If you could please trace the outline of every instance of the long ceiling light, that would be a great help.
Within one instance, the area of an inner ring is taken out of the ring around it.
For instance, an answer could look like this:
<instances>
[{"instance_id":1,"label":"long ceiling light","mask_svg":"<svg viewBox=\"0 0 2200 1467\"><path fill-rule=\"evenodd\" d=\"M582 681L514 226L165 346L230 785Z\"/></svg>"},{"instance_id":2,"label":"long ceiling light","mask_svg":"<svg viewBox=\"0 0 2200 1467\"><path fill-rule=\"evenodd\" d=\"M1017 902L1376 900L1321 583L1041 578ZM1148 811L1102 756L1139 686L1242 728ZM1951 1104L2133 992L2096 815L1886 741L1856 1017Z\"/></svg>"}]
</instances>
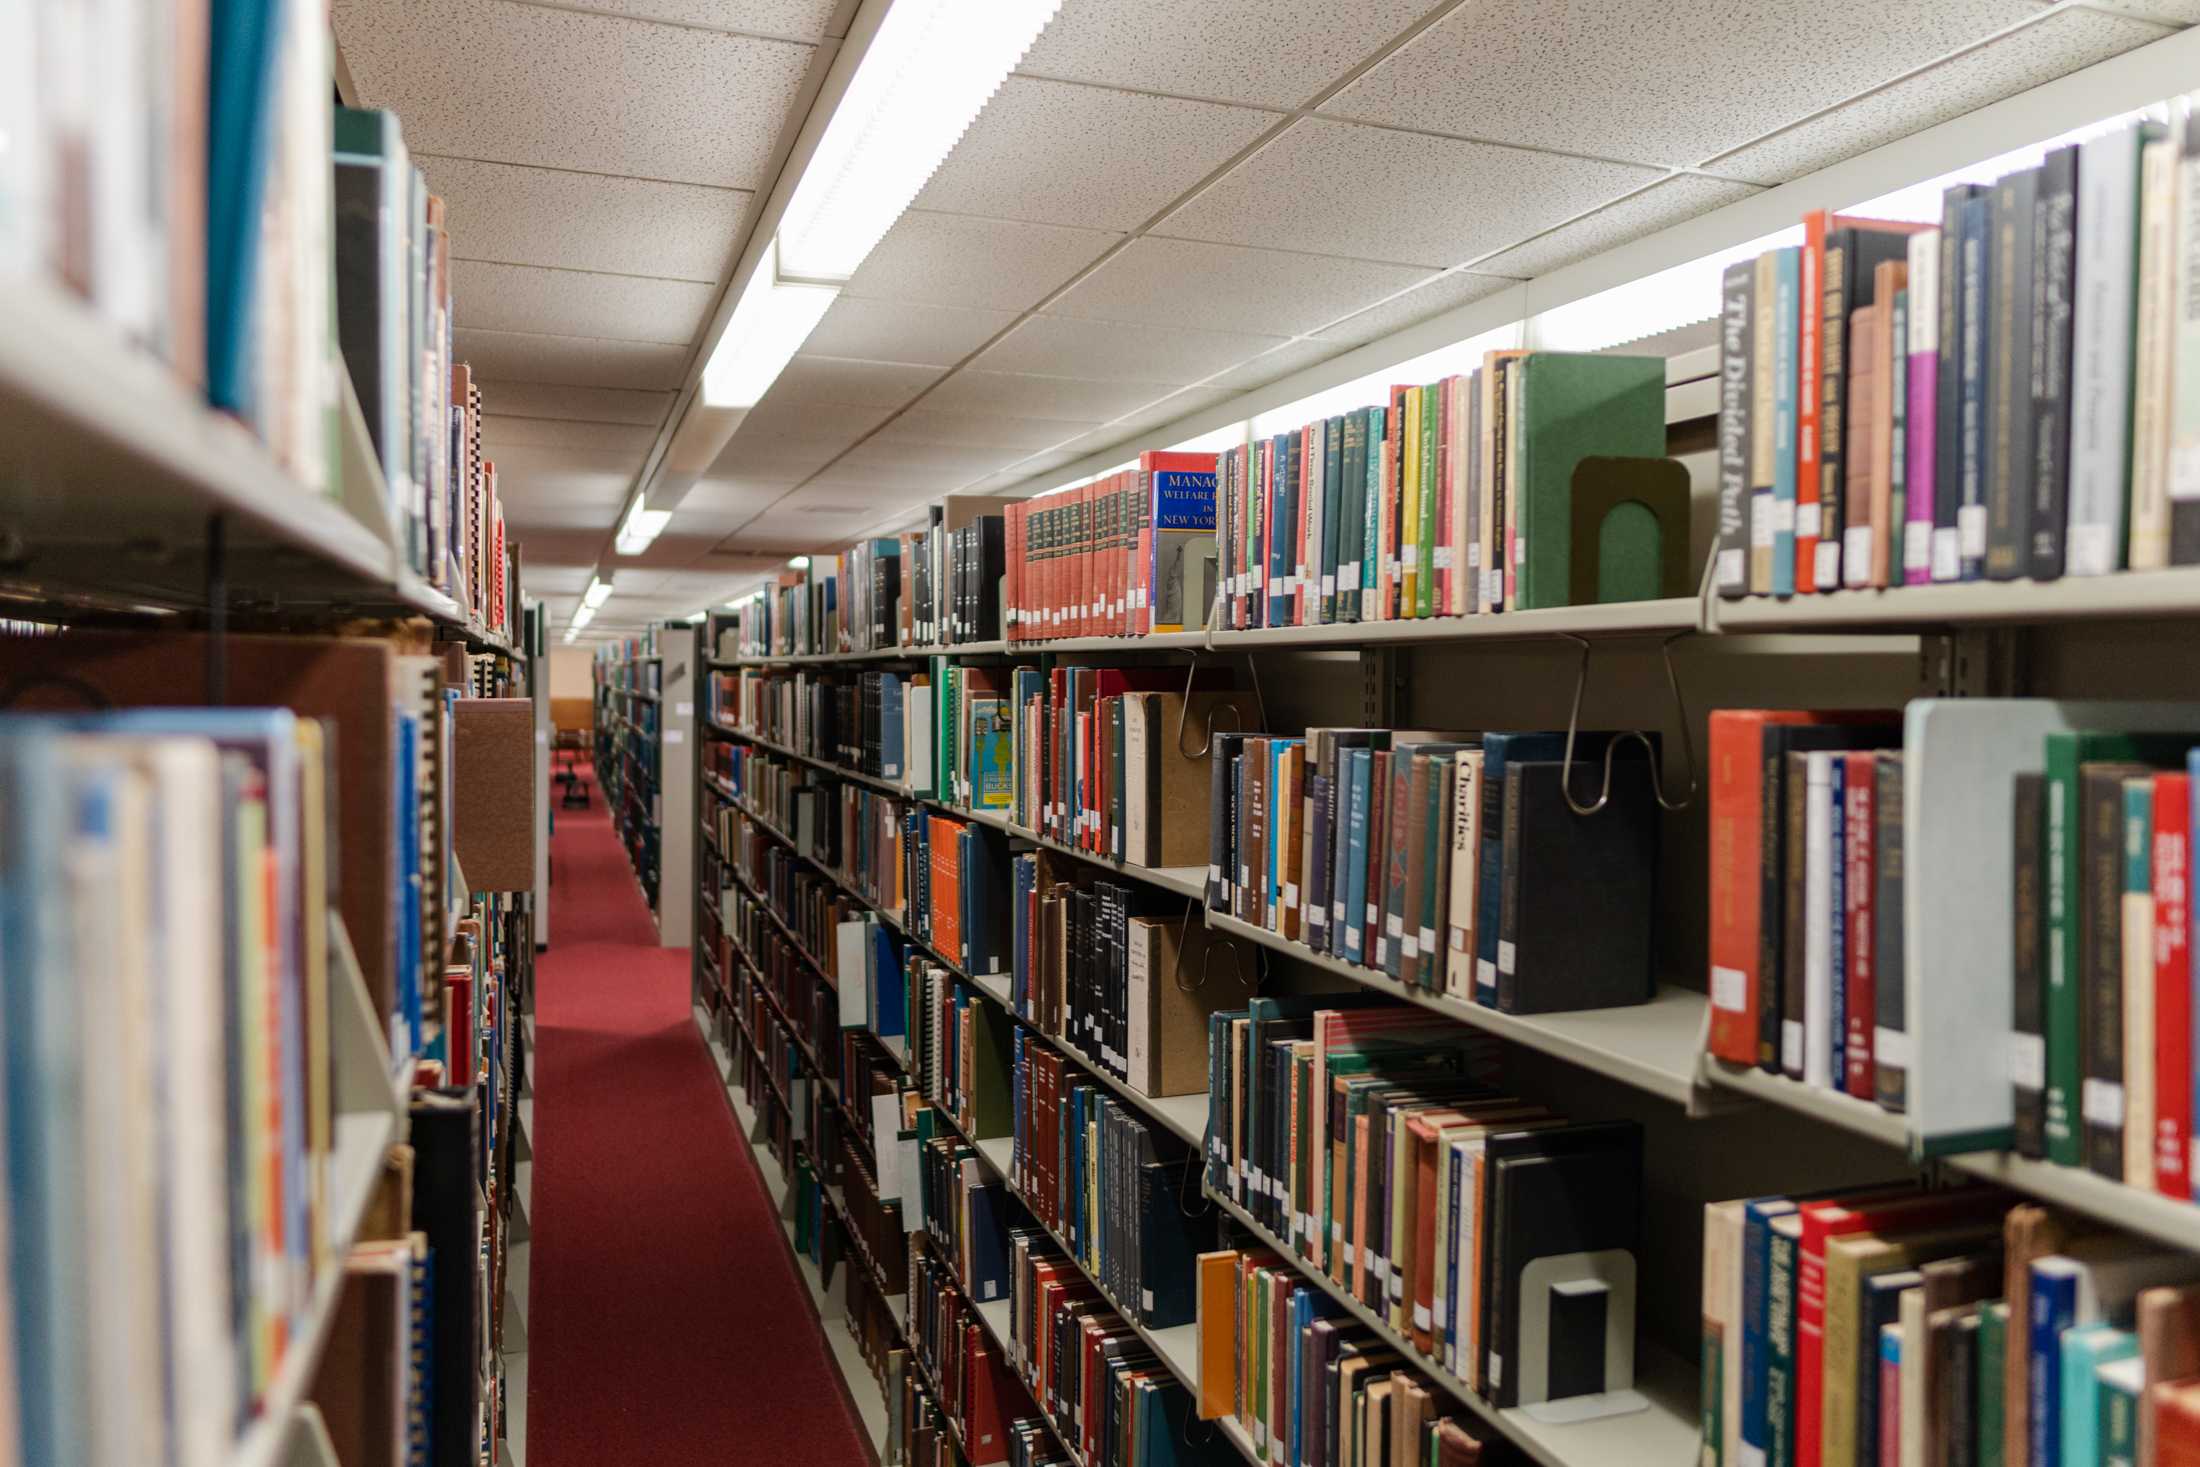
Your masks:
<instances>
[{"instance_id":1,"label":"long ceiling light","mask_svg":"<svg viewBox=\"0 0 2200 1467\"><path fill-rule=\"evenodd\" d=\"M706 407L745 410L756 405L838 296L838 282L789 278L781 273L778 240L773 240L751 274L705 368L701 385L701 398Z\"/></svg>"},{"instance_id":2,"label":"long ceiling light","mask_svg":"<svg viewBox=\"0 0 2200 1467\"><path fill-rule=\"evenodd\" d=\"M613 593L613 586L611 582L599 576L592 576L591 581L583 596L582 609L592 614L606 602Z\"/></svg>"},{"instance_id":3,"label":"long ceiling light","mask_svg":"<svg viewBox=\"0 0 2200 1467\"><path fill-rule=\"evenodd\" d=\"M644 552L670 521L673 512L666 510L652 510L646 507L646 497L638 496L621 525L615 540L615 553L624 556L637 556Z\"/></svg>"},{"instance_id":4,"label":"long ceiling light","mask_svg":"<svg viewBox=\"0 0 2200 1467\"><path fill-rule=\"evenodd\" d=\"M854 272L927 182L1059 8L1060 0L1014 0L1010 3L973 4L970 0L893 0L797 184L779 228L780 264L795 276L842 279Z\"/></svg>"}]
</instances>

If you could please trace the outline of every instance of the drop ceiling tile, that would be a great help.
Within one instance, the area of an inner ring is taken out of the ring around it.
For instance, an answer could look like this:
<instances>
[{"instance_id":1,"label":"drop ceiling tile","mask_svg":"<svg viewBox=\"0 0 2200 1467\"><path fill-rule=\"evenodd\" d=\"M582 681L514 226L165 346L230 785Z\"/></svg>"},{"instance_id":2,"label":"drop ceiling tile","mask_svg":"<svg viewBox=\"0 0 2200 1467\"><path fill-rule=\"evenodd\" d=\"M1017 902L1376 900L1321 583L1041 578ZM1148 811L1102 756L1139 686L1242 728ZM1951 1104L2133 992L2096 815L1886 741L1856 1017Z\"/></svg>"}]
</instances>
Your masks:
<instances>
[{"instance_id":1,"label":"drop ceiling tile","mask_svg":"<svg viewBox=\"0 0 2200 1467\"><path fill-rule=\"evenodd\" d=\"M1712 161L1707 167L1716 173L1766 184L1779 183L1842 160L2170 34L2167 28L2133 19L2076 9L2048 16L2036 24Z\"/></svg>"},{"instance_id":2,"label":"drop ceiling tile","mask_svg":"<svg viewBox=\"0 0 2200 1467\"><path fill-rule=\"evenodd\" d=\"M789 477L715 476L696 482L676 512L675 523L684 530L708 529L715 526L720 537L738 528L738 522L765 511L794 487L795 481ZM719 524L723 519L734 522Z\"/></svg>"},{"instance_id":3,"label":"drop ceiling tile","mask_svg":"<svg viewBox=\"0 0 2200 1467\"><path fill-rule=\"evenodd\" d=\"M412 151L752 189L759 186L815 51L811 46L496 0L337 0L335 28L363 104L398 111Z\"/></svg>"},{"instance_id":4,"label":"drop ceiling tile","mask_svg":"<svg viewBox=\"0 0 2200 1467\"><path fill-rule=\"evenodd\" d=\"M885 361L860 360L804 353L794 356L759 406L759 410L778 403L810 405L831 403L894 408L906 403L942 375L938 367Z\"/></svg>"},{"instance_id":5,"label":"drop ceiling tile","mask_svg":"<svg viewBox=\"0 0 2200 1467\"><path fill-rule=\"evenodd\" d=\"M578 0L576 8L636 19L650 20L810 42L826 37L839 0Z\"/></svg>"},{"instance_id":6,"label":"drop ceiling tile","mask_svg":"<svg viewBox=\"0 0 2200 1467\"><path fill-rule=\"evenodd\" d=\"M2200 24L2200 0L2086 0L2091 8L2111 11L2179 26Z\"/></svg>"},{"instance_id":7,"label":"drop ceiling tile","mask_svg":"<svg viewBox=\"0 0 2200 1467\"><path fill-rule=\"evenodd\" d=\"M845 448L885 422L893 411L886 407L796 400L791 397L767 398L741 422L735 439L768 437L803 439Z\"/></svg>"},{"instance_id":8,"label":"drop ceiling tile","mask_svg":"<svg viewBox=\"0 0 2200 1467\"><path fill-rule=\"evenodd\" d=\"M529 556L524 565L524 579L527 593L547 598L556 595L576 596L584 592L593 568L587 565L557 566L544 564Z\"/></svg>"},{"instance_id":9,"label":"drop ceiling tile","mask_svg":"<svg viewBox=\"0 0 2200 1467\"><path fill-rule=\"evenodd\" d=\"M482 417L482 438L485 449L533 446L619 449L638 456L650 446L654 436L652 427L581 420L517 416L488 411ZM485 397L485 405L495 406Z\"/></svg>"},{"instance_id":10,"label":"drop ceiling tile","mask_svg":"<svg viewBox=\"0 0 2200 1467\"><path fill-rule=\"evenodd\" d=\"M828 477L841 471L877 469L907 473L943 473L955 477L958 483L990 473L1022 455L1019 450L999 446L981 447L924 443L875 437L854 448L828 471Z\"/></svg>"},{"instance_id":11,"label":"drop ceiling tile","mask_svg":"<svg viewBox=\"0 0 2200 1467\"><path fill-rule=\"evenodd\" d=\"M1104 435L1117 441L1132 439L1126 450L1164 449L1170 446L1171 436L1159 431L1183 418L1226 401L1236 394L1226 388L1202 385L1183 390L1105 426L1094 437ZM1181 441L1183 435L1175 435L1175 441Z\"/></svg>"},{"instance_id":12,"label":"drop ceiling tile","mask_svg":"<svg viewBox=\"0 0 2200 1467\"><path fill-rule=\"evenodd\" d=\"M1111 232L912 209L904 214L864 261L846 288L846 296L989 309L1022 310L1047 296L1123 237Z\"/></svg>"},{"instance_id":13,"label":"drop ceiling tile","mask_svg":"<svg viewBox=\"0 0 2200 1467\"><path fill-rule=\"evenodd\" d=\"M1344 348L1343 344L1312 338L1289 341L1272 350L1245 360L1208 381L1207 386L1241 392L1250 390L1340 353Z\"/></svg>"},{"instance_id":14,"label":"drop ceiling tile","mask_svg":"<svg viewBox=\"0 0 2200 1467\"><path fill-rule=\"evenodd\" d=\"M453 332L454 356L482 376L503 380L671 391L681 385L690 353L688 346L514 332L460 329Z\"/></svg>"},{"instance_id":15,"label":"drop ceiling tile","mask_svg":"<svg viewBox=\"0 0 2200 1467\"><path fill-rule=\"evenodd\" d=\"M1136 227L1250 143L1278 119L1271 113L1206 103L1011 76L915 200L924 209L1119 231Z\"/></svg>"},{"instance_id":16,"label":"drop ceiling tile","mask_svg":"<svg viewBox=\"0 0 2200 1467\"><path fill-rule=\"evenodd\" d=\"M1037 316L1023 322L980 358L987 367L1011 372L1058 373L1119 380L1160 381L1181 385L1197 381L1276 344L1280 337Z\"/></svg>"},{"instance_id":17,"label":"drop ceiling tile","mask_svg":"<svg viewBox=\"0 0 2200 1467\"><path fill-rule=\"evenodd\" d=\"M925 397L923 406L973 413L988 413L1097 422L1118 416L1173 392L1173 385L1149 380L1104 380L1050 376L997 369L1001 349L996 346L978 359L985 369L966 368L950 375Z\"/></svg>"},{"instance_id":18,"label":"drop ceiling tile","mask_svg":"<svg viewBox=\"0 0 2200 1467\"><path fill-rule=\"evenodd\" d=\"M1378 339L1444 311L1495 295L1516 282L1504 276L1456 271L1441 275L1414 289L1314 332L1315 337L1336 347L1354 346Z\"/></svg>"},{"instance_id":19,"label":"drop ceiling tile","mask_svg":"<svg viewBox=\"0 0 2200 1467\"><path fill-rule=\"evenodd\" d=\"M1443 267L1505 246L1655 179L1653 170L1311 118L1303 119L1155 226L1156 234L1322 252Z\"/></svg>"},{"instance_id":20,"label":"drop ceiling tile","mask_svg":"<svg viewBox=\"0 0 2200 1467\"><path fill-rule=\"evenodd\" d=\"M1021 62L1020 73L1291 109L1303 105L1365 55L1376 50L1432 8L1435 0L1359 0L1342 7L1330 0L1206 0L1191 5L1163 0L1074 0L1053 21Z\"/></svg>"},{"instance_id":21,"label":"drop ceiling tile","mask_svg":"<svg viewBox=\"0 0 2200 1467\"><path fill-rule=\"evenodd\" d=\"M804 345L808 354L877 361L948 366L960 361L1015 320L1016 311L968 309L883 300L842 297L827 312Z\"/></svg>"},{"instance_id":22,"label":"drop ceiling tile","mask_svg":"<svg viewBox=\"0 0 2200 1467\"><path fill-rule=\"evenodd\" d=\"M653 428L661 423L673 393L491 380L478 381L486 414L490 410L503 417L543 418L638 425Z\"/></svg>"},{"instance_id":23,"label":"drop ceiling tile","mask_svg":"<svg viewBox=\"0 0 2200 1467\"><path fill-rule=\"evenodd\" d=\"M420 158L432 192L445 198L454 258L713 282L722 279L733 261L737 233L752 195L748 191L485 162L453 157Z\"/></svg>"},{"instance_id":24,"label":"drop ceiling tile","mask_svg":"<svg viewBox=\"0 0 2200 1467\"><path fill-rule=\"evenodd\" d=\"M1322 110L1329 114L1489 141L1668 166L1689 166L2040 14L2032 0L1852 0L1839 12L1840 44L1827 44L1827 14L1817 0L1708 0L1680 6L1665 0L1482 0L1458 9L1354 83Z\"/></svg>"},{"instance_id":25,"label":"drop ceiling tile","mask_svg":"<svg viewBox=\"0 0 2200 1467\"><path fill-rule=\"evenodd\" d=\"M1475 264L1476 272L1519 278L1531 278L1757 193L1753 186L1694 175L1679 175Z\"/></svg>"},{"instance_id":26,"label":"drop ceiling tile","mask_svg":"<svg viewBox=\"0 0 2200 1467\"><path fill-rule=\"evenodd\" d=\"M1281 336L1299 333L1337 318L1424 278L1427 272L1410 266L1169 238L1145 237L1134 240L1045 310L1048 315L1165 326L1184 326Z\"/></svg>"},{"instance_id":27,"label":"drop ceiling tile","mask_svg":"<svg viewBox=\"0 0 2200 1467\"><path fill-rule=\"evenodd\" d=\"M471 328L680 344L692 341L715 299L717 288L709 284L460 260L453 263L454 319Z\"/></svg>"},{"instance_id":28,"label":"drop ceiling tile","mask_svg":"<svg viewBox=\"0 0 2200 1467\"><path fill-rule=\"evenodd\" d=\"M778 508L785 518L775 513L775 530L789 535L819 537L832 533L823 527L826 522L869 522L893 510L902 500L889 485L893 476L878 470L862 470L841 475L836 469L837 483L822 476L792 493ZM922 490L905 482L898 492L912 495ZM862 527L859 523L849 525L850 530Z\"/></svg>"},{"instance_id":29,"label":"drop ceiling tile","mask_svg":"<svg viewBox=\"0 0 2200 1467\"><path fill-rule=\"evenodd\" d=\"M1022 417L999 413L960 412L934 407L929 399L905 411L880 433L880 438L897 441L1011 448L1027 452L1053 446L1095 426L1097 422Z\"/></svg>"}]
</instances>

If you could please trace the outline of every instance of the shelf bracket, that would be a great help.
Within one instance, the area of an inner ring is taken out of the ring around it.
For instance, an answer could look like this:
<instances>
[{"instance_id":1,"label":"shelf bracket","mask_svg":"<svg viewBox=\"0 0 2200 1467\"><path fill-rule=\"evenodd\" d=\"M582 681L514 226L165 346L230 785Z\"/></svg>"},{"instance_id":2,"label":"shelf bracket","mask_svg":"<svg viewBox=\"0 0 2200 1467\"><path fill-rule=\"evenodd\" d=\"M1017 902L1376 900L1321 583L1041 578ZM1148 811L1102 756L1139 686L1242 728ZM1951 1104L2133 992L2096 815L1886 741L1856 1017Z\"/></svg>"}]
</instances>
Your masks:
<instances>
[{"instance_id":1,"label":"shelf bracket","mask_svg":"<svg viewBox=\"0 0 2200 1467\"><path fill-rule=\"evenodd\" d=\"M1921 682L1938 697L2009 697L2023 694L2027 635L2022 628L1989 626L1962 629L1920 638Z\"/></svg>"},{"instance_id":2,"label":"shelf bracket","mask_svg":"<svg viewBox=\"0 0 2200 1467\"><path fill-rule=\"evenodd\" d=\"M1362 682L1362 721L1367 727L1392 728L1401 726L1407 705L1405 680L1406 654L1390 645L1363 649L1361 656Z\"/></svg>"}]
</instances>

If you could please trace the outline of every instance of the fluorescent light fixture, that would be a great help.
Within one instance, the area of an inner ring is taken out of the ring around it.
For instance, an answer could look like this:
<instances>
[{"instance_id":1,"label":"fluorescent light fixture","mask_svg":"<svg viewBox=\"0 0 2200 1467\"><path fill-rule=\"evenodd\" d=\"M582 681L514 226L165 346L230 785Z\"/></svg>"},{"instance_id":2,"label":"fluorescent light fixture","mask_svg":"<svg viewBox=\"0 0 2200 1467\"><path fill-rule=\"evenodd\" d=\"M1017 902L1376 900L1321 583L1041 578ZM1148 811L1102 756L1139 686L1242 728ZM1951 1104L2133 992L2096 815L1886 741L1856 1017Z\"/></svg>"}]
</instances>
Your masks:
<instances>
[{"instance_id":1,"label":"fluorescent light fixture","mask_svg":"<svg viewBox=\"0 0 2200 1467\"><path fill-rule=\"evenodd\" d=\"M703 372L700 396L706 408L748 410L760 400L839 294L838 282L786 278L781 271L777 239L770 243L748 279Z\"/></svg>"},{"instance_id":2,"label":"fluorescent light fixture","mask_svg":"<svg viewBox=\"0 0 2200 1467\"><path fill-rule=\"evenodd\" d=\"M800 178L778 229L783 265L800 277L846 278L855 270L928 181L1059 8L1060 0L1011 0L980 5L969 0L894 0L858 65Z\"/></svg>"},{"instance_id":3,"label":"fluorescent light fixture","mask_svg":"<svg viewBox=\"0 0 2200 1467\"><path fill-rule=\"evenodd\" d=\"M693 625L701 624L708 619L708 609L691 612L685 619L688 624Z\"/></svg>"},{"instance_id":4,"label":"fluorescent light fixture","mask_svg":"<svg viewBox=\"0 0 2200 1467\"><path fill-rule=\"evenodd\" d=\"M569 631L576 633L586 628L592 621L596 610L584 603L576 609L569 625Z\"/></svg>"},{"instance_id":5,"label":"fluorescent light fixture","mask_svg":"<svg viewBox=\"0 0 2200 1467\"><path fill-rule=\"evenodd\" d=\"M613 592L612 583L599 576L592 576L591 581L583 596L583 608L592 614L608 600Z\"/></svg>"},{"instance_id":6,"label":"fluorescent light fixture","mask_svg":"<svg viewBox=\"0 0 2200 1467\"><path fill-rule=\"evenodd\" d=\"M806 555L799 555L788 559L787 566L792 569L799 570L807 570L810 565L810 558Z\"/></svg>"},{"instance_id":7,"label":"fluorescent light fixture","mask_svg":"<svg viewBox=\"0 0 2200 1467\"><path fill-rule=\"evenodd\" d=\"M641 555L663 530L671 518L671 510L648 510L645 498L637 497L620 528L615 539L615 552L623 556Z\"/></svg>"}]
</instances>

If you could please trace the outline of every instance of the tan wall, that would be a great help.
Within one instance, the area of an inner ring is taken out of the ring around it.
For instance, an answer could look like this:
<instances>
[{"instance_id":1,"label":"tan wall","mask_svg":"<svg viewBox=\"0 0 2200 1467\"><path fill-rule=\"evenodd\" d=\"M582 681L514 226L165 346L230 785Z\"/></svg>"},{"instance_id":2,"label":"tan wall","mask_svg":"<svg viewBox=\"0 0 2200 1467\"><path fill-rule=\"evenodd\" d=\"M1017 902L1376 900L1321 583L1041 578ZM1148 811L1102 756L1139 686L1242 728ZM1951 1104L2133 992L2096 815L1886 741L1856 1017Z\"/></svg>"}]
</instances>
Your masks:
<instances>
[{"instance_id":1,"label":"tan wall","mask_svg":"<svg viewBox=\"0 0 2200 1467\"><path fill-rule=\"evenodd\" d=\"M581 647L558 647L552 649L550 656L550 694L553 699L579 698L592 700L592 652Z\"/></svg>"}]
</instances>

